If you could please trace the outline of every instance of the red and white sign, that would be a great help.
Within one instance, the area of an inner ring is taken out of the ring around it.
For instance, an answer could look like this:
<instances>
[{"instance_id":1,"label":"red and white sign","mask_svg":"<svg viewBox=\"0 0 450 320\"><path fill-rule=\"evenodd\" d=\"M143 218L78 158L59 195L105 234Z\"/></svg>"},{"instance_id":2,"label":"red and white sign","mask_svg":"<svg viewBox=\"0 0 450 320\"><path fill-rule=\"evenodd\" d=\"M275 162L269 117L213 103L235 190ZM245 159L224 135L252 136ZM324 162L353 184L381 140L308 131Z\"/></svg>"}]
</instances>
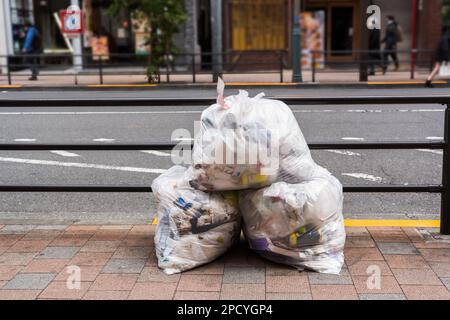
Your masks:
<instances>
[{"instance_id":1,"label":"red and white sign","mask_svg":"<svg viewBox=\"0 0 450 320\"><path fill-rule=\"evenodd\" d=\"M77 35L83 33L83 16L82 12L79 7L75 6L71 6L66 10L60 11L61 27L63 33L70 35Z\"/></svg>"}]
</instances>

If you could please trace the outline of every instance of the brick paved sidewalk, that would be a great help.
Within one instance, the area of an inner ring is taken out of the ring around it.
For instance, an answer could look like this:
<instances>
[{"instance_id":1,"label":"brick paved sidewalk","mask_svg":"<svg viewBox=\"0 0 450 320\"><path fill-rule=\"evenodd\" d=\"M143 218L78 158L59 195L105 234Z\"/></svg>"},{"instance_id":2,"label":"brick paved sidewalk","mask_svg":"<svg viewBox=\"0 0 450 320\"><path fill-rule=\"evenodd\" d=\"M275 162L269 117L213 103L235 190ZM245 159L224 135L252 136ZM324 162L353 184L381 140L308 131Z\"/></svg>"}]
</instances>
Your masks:
<instances>
[{"instance_id":1,"label":"brick paved sidewalk","mask_svg":"<svg viewBox=\"0 0 450 320\"><path fill-rule=\"evenodd\" d=\"M263 260L249 250L244 242L220 259L208 265L182 274L166 276L158 269L153 247L154 225L112 226L56 226L0 225L0 299L331 299L450 299L450 240L438 239L437 230L424 230L393 228L347 228L346 265L340 276L326 275L309 272L300 273L288 267L276 265ZM81 267L81 288L71 290L67 288L70 268L74 265ZM381 270L381 285L379 289L370 289L375 282L368 280L367 271Z\"/></svg>"}]
</instances>

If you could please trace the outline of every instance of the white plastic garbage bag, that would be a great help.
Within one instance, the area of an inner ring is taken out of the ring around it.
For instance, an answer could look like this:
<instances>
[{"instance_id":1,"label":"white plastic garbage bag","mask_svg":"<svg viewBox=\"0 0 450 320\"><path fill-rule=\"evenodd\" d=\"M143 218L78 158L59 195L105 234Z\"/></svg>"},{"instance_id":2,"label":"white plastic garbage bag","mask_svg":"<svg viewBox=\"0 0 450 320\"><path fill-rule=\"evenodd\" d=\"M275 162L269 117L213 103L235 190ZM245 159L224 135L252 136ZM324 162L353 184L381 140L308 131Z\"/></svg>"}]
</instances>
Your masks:
<instances>
[{"instance_id":1,"label":"white plastic garbage bag","mask_svg":"<svg viewBox=\"0 0 450 320\"><path fill-rule=\"evenodd\" d=\"M299 269L308 269L323 273L339 274L344 262L343 250L346 238L342 212L343 201L342 184L324 168L318 167L313 177L308 181L297 184L290 184L283 182L275 183L268 187L257 190L239 191L239 203L244 222L244 230L250 246L263 256L275 262L291 265Z\"/></svg>"},{"instance_id":2,"label":"white plastic garbage bag","mask_svg":"<svg viewBox=\"0 0 450 320\"><path fill-rule=\"evenodd\" d=\"M239 91L238 95L223 98L223 89L219 85L219 95L217 103L204 110L201 117L201 127L195 139L192 160L194 171L194 177L191 182L194 187L204 191L238 190L267 186L276 181L286 181L292 183L302 182L312 176L316 165L312 159L310 152L299 126L290 108L281 101L263 98L263 93L251 98L246 91Z\"/></svg>"},{"instance_id":3,"label":"white plastic garbage bag","mask_svg":"<svg viewBox=\"0 0 450 320\"><path fill-rule=\"evenodd\" d=\"M237 196L235 192L209 193L194 189L188 184L191 170L180 166L174 166L154 180L152 184L153 193L159 202L157 216L158 223L156 228L155 241L156 253L158 260L158 266L163 269L166 274L178 273L210 262L217 258L224 253L240 238L240 219Z\"/></svg>"}]
</instances>

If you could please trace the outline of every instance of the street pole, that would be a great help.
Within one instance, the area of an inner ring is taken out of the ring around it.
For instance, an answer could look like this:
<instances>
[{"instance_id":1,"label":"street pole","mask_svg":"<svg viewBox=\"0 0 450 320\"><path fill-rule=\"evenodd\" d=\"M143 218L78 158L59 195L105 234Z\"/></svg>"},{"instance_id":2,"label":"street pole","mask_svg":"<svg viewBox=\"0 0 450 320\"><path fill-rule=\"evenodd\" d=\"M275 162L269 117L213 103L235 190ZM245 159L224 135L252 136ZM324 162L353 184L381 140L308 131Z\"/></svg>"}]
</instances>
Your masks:
<instances>
[{"instance_id":1,"label":"street pole","mask_svg":"<svg viewBox=\"0 0 450 320\"><path fill-rule=\"evenodd\" d=\"M212 65L213 75L213 82L217 82L219 76L222 72L222 0L215 0L211 2L211 19L213 39L212 44L212 59L213 67Z\"/></svg>"},{"instance_id":2,"label":"street pole","mask_svg":"<svg viewBox=\"0 0 450 320\"><path fill-rule=\"evenodd\" d=\"M5 56L12 54L13 52L12 30L11 25L10 14L11 10L9 1L1 1L0 6L0 67L0 74L8 74L8 58Z\"/></svg>"},{"instance_id":3,"label":"street pole","mask_svg":"<svg viewBox=\"0 0 450 320\"><path fill-rule=\"evenodd\" d=\"M368 29L366 25L367 13L367 9L369 6L369 0L360 0L360 16L363 20L360 24L360 50L358 56L359 62L359 82L368 82L368 71L367 56L368 58L367 50L369 49L368 42L369 41L368 34Z\"/></svg>"},{"instance_id":4,"label":"street pole","mask_svg":"<svg viewBox=\"0 0 450 320\"><path fill-rule=\"evenodd\" d=\"M293 11L293 18L292 41L292 63L293 69L292 82L303 82L302 76L301 63L301 41L300 18L300 0L294 0Z\"/></svg>"},{"instance_id":5,"label":"street pole","mask_svg":"<svg viewBox=\"0 0 450 320\"><path fill-rule=\"evenodd\" d=\"M76 36L78 37L73 38L72 42L73 50L73 59L74 69L78 71L82 69L83 67L82 49L81 39L81 35ZM79 0L71 0L71 4L72 6L76 6L81 9Z\"/></svg>"}]
</instances>

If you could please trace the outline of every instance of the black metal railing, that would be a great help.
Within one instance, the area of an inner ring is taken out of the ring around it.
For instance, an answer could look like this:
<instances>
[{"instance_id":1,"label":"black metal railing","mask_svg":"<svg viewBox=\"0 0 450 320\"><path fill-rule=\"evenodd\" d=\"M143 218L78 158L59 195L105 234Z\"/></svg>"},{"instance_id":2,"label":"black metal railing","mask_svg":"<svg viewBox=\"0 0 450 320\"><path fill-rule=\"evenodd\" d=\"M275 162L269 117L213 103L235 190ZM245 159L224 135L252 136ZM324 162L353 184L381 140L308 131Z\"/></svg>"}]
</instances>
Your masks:
<instances>
[{"instance_id":1,"label":"black metal railing","mask_svg":"<svg viewBox=\"0 0 450 320\"><path fill-rule=\"evenodd\" d=\"M7 78L8 84L12 86L15 78L20 78L29 74L16 74L13 70L22 69L37 65L41 71L41 76L62 76L73 77L75 86L79 83L79 78L85 76L96 76L100 85L104 85L106 76L119 75L145 75L148 62L149 55L129 53L112 53L108 55L76 54L32 54L0 55L0 62L2 59L7 62L0 64L0 68L4 67L8 70L3 76ZM290 63L290 56L286 50L266 51L230 51L219 53L167 53L165 66L161 66L160 71L161 77L165 77L166 82L170 84L172 75L187 75L192 83L198 83L198 75L210 75L212 83L216 80L217 76L245 72L278 74L280 83L285 82L285 72ZM356 72L362 64L380 67L384 66L383 54L390 51L374 50L341 50L337 51L325 50L304 52L304 56L310 55L311 65L303 67L303 71L311 71L311 81L316 82L317 74L348 71ZM424 70L432 69L434 60L434 51L427 49L404 49L395 51L399 56L399 63L403 66L408 65L407 70L410 74L410 79L414 79L417 68L421 66ZM333 58L347 56L353 57L349 60L341 60ZM139 68L131 70L117 70L121 68ZM72 72L63 72L68 68L73 68ZM77 64L76 59L81 59L83 64ZM379 55L379 59L374 59L373 55ZM401 58L408 55L408 59ZM317 65L324 65L323 69ZM317 58L318 54L323 58ZM48 61L56 61L56 64ZM52 72L46 72L49 68Z\"/></svg>"},{"instance_id":2,"label":"black metal railing","mask_svg":"<svg viewBox=\"0 0 450 320\"><path fill-rule=\"evenodd\" d=\"M419 149L443 149L443 159L442 180L441 184L431 185L344 185L344 192L361 193L437 193L441 194L441 219L440 230L442 234L450 234L450 95L414 96L378 96L322 97L276 97L289 105L314 105L379 104L441 104L446 106L444 116L444 132L442 141L413 141L330 143L312 143L308 146L313 150L342 149L364 149L371 150L375 149L392 150ZM102 106L118 106L122 107L143 106L160 106L167 105L176 106L209 105L216 101L212 98L205 98L179 99L175 98L165 99L154 98L130 99L117 99L100 98L96 99L80 99L76 100L64 99L0 99L0 107L39 107L43 106L58 107L79 106L77 107ZM172 150L178 143L128 144L65 144L8 143L0 145L0 151L13 150L29 151L46 150L85 150L108 151L139 150ZM0 192L152 192L151 187L144 185L0 185Z\"/></svg>"}]
</instances>

